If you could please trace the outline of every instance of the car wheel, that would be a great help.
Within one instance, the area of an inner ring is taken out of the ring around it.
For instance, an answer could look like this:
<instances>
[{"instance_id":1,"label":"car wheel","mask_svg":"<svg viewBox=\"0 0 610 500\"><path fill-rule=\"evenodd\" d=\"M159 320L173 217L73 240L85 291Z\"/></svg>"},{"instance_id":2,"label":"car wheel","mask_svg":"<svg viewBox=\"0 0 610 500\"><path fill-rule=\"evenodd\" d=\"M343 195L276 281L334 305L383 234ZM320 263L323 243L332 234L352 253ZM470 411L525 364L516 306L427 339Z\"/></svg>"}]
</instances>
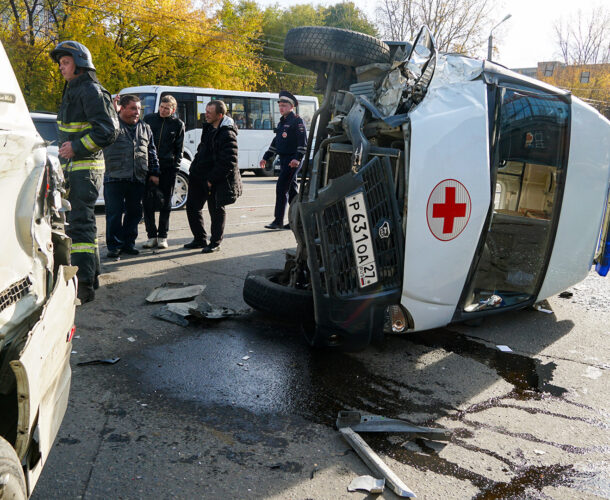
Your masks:
<instances>
[{"instance_id":1,"label":"car wheel","mask_svg":"<svg viewBox=\"0 0 610 500\"><path fill-rule=\"evenodd\" d=\"M386 43L371 36L344 29L315 26L296 27L288 31L284 44L284 57L289 61L295 64L312 70L316 72L324 71L326 63L333 63L353 67L374 63L390 62L390 48Z\"/></svg>"},{"instance_id":2,"label":"car wheel","mask_svg":"<svg viewBox=\"0 0 610 500\"><path fill-rule=\"evenodd\" d=\"M27 492L24 474L19 459L11 445L4 439L0 437L0 498L4 499L27 500Z\"/></svg>"},{"instance_id":3,"label":"car wheel","mask_svg":"<svg viewBox=\"0 0 610 500\"><path fill-rule=\"evenodd\" d=\"M256 176L261 177L271 177L275 175L274 168L274 162L268 161L267 160L265 167L263 168L254 169L253 171Z\"/></svg>"},{"instance_id":4,"label":"car wheel","mask_svg":"<svg viewBox=\"0 0 610 500\"><path fill-rule=\"evenodd\" d=\"M277 317L290 318L301 320L314 317L313 295L311 291L284 286L277 282L283 271L278 269L263 269L252 271L248 274L244 283L243 294L244 301L252 307L260 311Z\"/></svg>"},{"instance_id":5,"label":"car wheel","mask_svg":"<svg viewBox=\"0 0 610 500\"><path fill-rule=\"evenodd\" d=\"M188 187L189 181L187 175L181 172L177 172L172 199L172 210L177 210L181 209L185 206L187 198L188 192Z\"/></svg>"}]
</instances>

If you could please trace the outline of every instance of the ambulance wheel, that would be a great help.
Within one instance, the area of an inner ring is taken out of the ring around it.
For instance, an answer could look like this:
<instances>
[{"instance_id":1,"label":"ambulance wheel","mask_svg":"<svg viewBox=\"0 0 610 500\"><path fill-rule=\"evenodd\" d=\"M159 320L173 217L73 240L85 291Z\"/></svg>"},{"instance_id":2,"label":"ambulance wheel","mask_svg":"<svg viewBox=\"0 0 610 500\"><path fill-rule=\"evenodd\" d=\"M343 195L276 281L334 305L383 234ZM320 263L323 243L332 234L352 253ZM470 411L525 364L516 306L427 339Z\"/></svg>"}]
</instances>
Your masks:
<instances>
[{"instance_id":1,"label":"ambulance wheel","mask_svg":"<svg viewBox=\"0 0 610 500\"><path fill-rule=\"evenodd\" d=\"M27 492L24 474L19 459L11 445L4 439L0 437L0 498L4 499L27 500Z\"/></svg>"},{"instance_id":2,"label":"ambulance wheel","mask_svg":"<svg viewBox=\"0 0 610 500\"><path fill-rule=\"evenodd\" d=\"M324 72L327 63L334 63L351 67L355 67L373 63L379 63L390 62L390 48L386 43L374 37L348 30L336 28L315 26L305 26L291 29L287 33L284 44L284 56L288 61L316 72Z\"/></svg>"},{"instance_id":3,"label":"ambulance wheel","mask_svg":"<svg viewBox=\"0 0 610 500\"><path fill-rule=\"evenodd\" d=\"M311 291L289 287L280 284L278 279L284 271L277 269L264 269L252 271L248 274L244 283L243 294L244 301L255 309L273 316L300 320L304 318L313 318L314 314L313 296Z\"/></svg>"}]
</instances>

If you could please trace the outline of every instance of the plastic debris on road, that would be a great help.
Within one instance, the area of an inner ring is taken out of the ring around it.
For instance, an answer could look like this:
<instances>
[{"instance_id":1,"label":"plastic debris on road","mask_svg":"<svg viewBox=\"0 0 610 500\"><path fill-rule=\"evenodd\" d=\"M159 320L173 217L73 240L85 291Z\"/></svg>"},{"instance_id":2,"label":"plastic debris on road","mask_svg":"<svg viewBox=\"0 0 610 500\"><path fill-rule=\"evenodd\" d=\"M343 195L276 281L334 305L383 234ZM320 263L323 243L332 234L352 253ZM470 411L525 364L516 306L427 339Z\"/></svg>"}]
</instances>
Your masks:
<instances>
[{"instance_id":1,"label":"plastic debris on road","mask_svg":"<svg viewBox=\"0 0 610 500\"><path fill-rule=\"evenodd\" d=\"M348 491L352 492L360 490L363 490L373 494L378 494L383 492L385 487L385 479L377 479L369 475L364 475L356 478L352 481L348 487Z\"/></svg>"},{"instance_id":2,"label":"plastic debris on road","mask_svg":"<svg viewBox=\"0 0 610 500\"><path fill-rule=\"evenodd\" d=\"M182 301L195 298L205 290L206 285L192 285L184 283L166 283L156 288L146 297L146 301L152 303Z\"/></svg>"}]
</instances>

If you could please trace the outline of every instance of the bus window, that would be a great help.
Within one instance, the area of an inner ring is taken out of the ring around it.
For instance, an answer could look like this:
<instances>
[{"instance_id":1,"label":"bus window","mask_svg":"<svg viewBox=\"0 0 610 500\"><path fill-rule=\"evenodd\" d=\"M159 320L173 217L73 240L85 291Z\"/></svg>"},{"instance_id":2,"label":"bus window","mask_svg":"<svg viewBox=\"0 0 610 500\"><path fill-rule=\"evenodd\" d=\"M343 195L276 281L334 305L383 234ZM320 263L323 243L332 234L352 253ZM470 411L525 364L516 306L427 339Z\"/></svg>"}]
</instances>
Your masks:
<instances>
[{"instance_id":1,"label":"bus window","mask_svg":"<svg viewBox=\"0 0 610 500\"><path fill-rule=\"evenodd\" d=\"M303 120L305 124L307 129L309 130L315 111L315 104L312 102L301 102L297 108L297 113Z\"/></svg>"},{"instance_id":2,"label":"bus window","mask_svg":"<svg viewBox=\"0 0 610 500\"><path fill-rule=\"evenodd\" d=\"M224 101L227 106L227 111L228 115L232 117L238 129L243 129L247 127L246 118L246 98L242 97L226 96L218 96L213 99L215 99Z\"/></svg>"},{"instance_id":3,"label":"bus window","mask_svg":"<svg viewBox=\"0 0 610 500\"><path fill-rule=\"evenodd\" d=\"M200 126L197 121L195 95L191 93L173 92L162 92L161 97L168 95L172 95L176 100L178 104L176 114L185 124L185 129L186 131L194 129Z\"/></svg>"},{"instance_id":4,"label":"bus window","mask_svg":"<svg viewBox=\"0 0 610 500\"><path fill-rule=\"evenodd\" d=\"M248 110L246 122L247 123L246 128L260 130L272 130L272 125L270 105L270 100L261 98L248 98Z\"/></svg>"},{"instance_id":5,"label":"bus window","mask_svg":"<svg viewBox=\"0 0 610 500\"><path fill-rule=\"evenodd\" d=\"M151 113L155 112L156 104L156 99L157 95L153 93L141 93L132 95L136 95L140 98L141 104L141 116L143 117Z\"/></svg>"},{"instance_id":6,"label":"bus window","mask_svg":"<svg viewBox=\"0 0 610 500\"><path fill-rule=\"evenodd\" d=\"M307 101L301 101L297 107L294 111L298 115L302 118L308 130L309 130L313 116L315 112L315 103ZM274 100L273 103L273 114L275 124L279 123L281 116L279 111L278 102Z\"/></svg>"},{"instance_id":7,"label":"bus window","mask_svg":"<svg viewBox=\"0 0 610 500\"><path fill-rule=\"evenodd\" d=\"M197 105L196 118L197 128L202 128L203 123L205 123L205 111L207 103L210 101L210 96L198 95L197 98Z\"/></svg>"}]
</instances>

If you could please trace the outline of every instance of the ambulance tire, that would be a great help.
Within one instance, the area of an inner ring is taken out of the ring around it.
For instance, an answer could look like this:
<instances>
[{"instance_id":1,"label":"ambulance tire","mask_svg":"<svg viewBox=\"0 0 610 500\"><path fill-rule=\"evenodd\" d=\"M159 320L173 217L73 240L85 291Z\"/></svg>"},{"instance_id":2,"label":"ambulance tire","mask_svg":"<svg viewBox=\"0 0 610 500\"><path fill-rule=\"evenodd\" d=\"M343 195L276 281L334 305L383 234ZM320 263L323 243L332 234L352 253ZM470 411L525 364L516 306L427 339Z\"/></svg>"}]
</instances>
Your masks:
<instances>
[{"instance_id":1,"label":"ambulance tire","mask_svg":"<svg viewBox=\"0 0 610 500\"><path fill-rule=\"evenodd\" d=\"M0 477L3 481L0 481L0 498L4 499L27 500L28 497L23 469L18 457L10 443L0 436Z\"/></svg>"},{"instance_id":2,"label":"ambulance tire","mask_svg":"<svg viewBox=\"0 0 610 500\"><path fill-rule=\"evenodd\" d=\"M289 61L299 66L318 72L324 72L327 63L334 63L351 67L355 67L373 63L379 63L390 62L390 49L388 45L375 37L345 29L316 26L305 26L291 29L287 33L284 44L284 57Z\"/></svg>"},{"instance_id":3,"label":"ambulance tire","mask_svg":"<svg viewBox=\"0 0 610 500\"><path fill-rule=\"evenodd\" d=\"M294 319L299 321L314 317L313 295L311 291L284 286L277 282L280 275L284 272L279 269L263 269L249 272L244 283L243 298L248 305L261 312L277 317Z\"/></svg>"}]
</instances>

